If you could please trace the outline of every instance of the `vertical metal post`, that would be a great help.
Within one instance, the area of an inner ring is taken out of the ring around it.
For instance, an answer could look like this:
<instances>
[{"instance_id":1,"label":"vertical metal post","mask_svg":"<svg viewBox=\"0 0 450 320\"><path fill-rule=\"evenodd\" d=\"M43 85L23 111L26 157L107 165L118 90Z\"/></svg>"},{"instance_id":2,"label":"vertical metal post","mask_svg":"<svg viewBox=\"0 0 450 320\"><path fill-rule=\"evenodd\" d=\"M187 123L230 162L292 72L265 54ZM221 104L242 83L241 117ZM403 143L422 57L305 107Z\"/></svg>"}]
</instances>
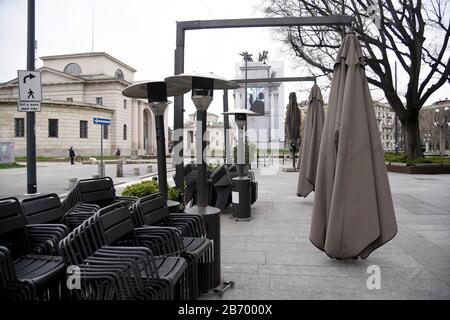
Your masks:
<instances>
[{"instance_id":1,"label":"vertical metal post","mask_svg":"<svg viewBox=\"0 0 450 320\"><path fill-rule=\"evenodd\" d=\"M184 101L183 96L176 96L174 99L174 136L178 135L178 139L176 142L174 139L174 147L180 144L180 150L179 155L174 154L175 157L180 157L181 159L176 165L176 171L175 182L176 186L179 190L183 190L184 182L184 167L183 134L180 134L180 130L183 131L184 125ZM185 31L177 22L176 41L175 60L174 71L175 75L180 74L184 72L184 58L185 36ZM179 150L176 147L175 150Z\"/></svg>"},{"instance_id":2,"label":"vertical metal post","mask_svg":"<svg viewBox=\"0 0 450 320\"><path fill-rule=\"evenodd\" d=\"M167 195L168 195L166 162L165 134L164 127L164 115L155 115L157 145L158 176L159 190L165 197L167 201Z\"/></svg>"},{"instance_id":3,"label":"vertical metal post","mask_svg":"<svg viewBox=\"0 0 450 320\"><path fill-rule=\"evenodd\" d=\"M395 111L394 122L394 133L395 147L395 151L397 154L399 149L398 140L398 121L397 114ZM395 67L394 71L395 79L395 90L397 93L397 61L395 61Z\"/></svg>"},{"instance_id":4,"label":"vertical metal post","mask_svg":"<svg viewBox=\"0 0 450 320\"><path fill-rule=\"evenodd\" d=\"M244 167L246 164L246 155L244 141L244 128L238 128L238 136L237 157L237 166L239 177L244 177Z\"/></svg>"},{"instance_id":5,"label":"vertical metal post","mask_svg":"<svg viewBox=\"0 0 450 320\"><path fill-rule=\"evenodd\" d=\"M228 114L224 114L224 149L225 147L223 158L224 156L224 163L227 164L228 162L228 158L230 151L231 153L230 146L230 137L228 136L229 124L229 116ZM223 90L223 112L227 112L228 110L228 90L224 89L226 90Z\"/></svg>"},{"instance_id":6,"label":"vertical metal post","mask_svg":"<svg viewBox=\"0 0 450 320\"><path fill-rule=\"evenodd\" d=\"M201 129L200 133L197 129L197 135L201 134L201 137L197 137L197 146L196 144L197 152L197 203L198 207L208 207L208 197L207 166L205 160L203 156L206 148L206 142L204 138L204 135L206 131L207 112L206 110L202 111L200 109L197 113L197 121L201 123ZM199 144L200 140L202 142ZM201 149L201 153L199 152Z\"/></svg>"},{"instance_id":7,"label":"vertical metal post","mask_svg":"<svg viewBox=\"0 0 450 320\"><path fill-rule=\"evenodd\" d=\"M103 145L104 129L104 124L101 124L101 166L102 170L101 168L102 177L104 174L104 169L103 152Z\"/></svg>"},{"instance_id":8,"label":"vertical metal post","mask_svg":"<svg viewBox=\"0 0 450 320\"><path fill-rule=\"evenodd\" d=\"M345 0L341 0L341 14L344 15L345 15ZM345 26L342 26L343 30L342 31L342 38L346 37L345 36Z\"/></svg>"},{"instance_id":9,"label":"vertical metal post","mask_svg":"<svg viewBox=\"0 0 450 320\"><path fill-rule=\"evenodd\" d=\"M35 123L35 112L27 112L26 116L27 122L27 193L32 194L37 193L36 161L36 146ZM27 70L35 70L35 0L28 0L28 11L27 34Z\"/></svg>"}]
</instances>

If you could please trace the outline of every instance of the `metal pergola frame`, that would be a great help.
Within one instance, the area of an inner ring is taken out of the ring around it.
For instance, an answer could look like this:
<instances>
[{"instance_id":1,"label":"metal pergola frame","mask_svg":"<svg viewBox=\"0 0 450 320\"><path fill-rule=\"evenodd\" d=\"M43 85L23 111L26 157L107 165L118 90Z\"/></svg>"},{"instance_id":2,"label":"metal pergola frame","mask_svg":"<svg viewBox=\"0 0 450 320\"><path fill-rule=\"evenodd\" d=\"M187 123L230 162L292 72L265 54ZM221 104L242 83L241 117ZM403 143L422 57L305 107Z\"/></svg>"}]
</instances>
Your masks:
<instances>
[{"instance_id":1,"label":"metal pergola frame","mask_svg":"<svg viewBox=\"0 0 450 320\"><path fill-rule=\"evenodd\" d=\"M183 21L177 22L176 27L176 44L174 64L174 74L176 75L184 73L184 59L185 37L185 32L189 30L212 29L239 28L268 27L312 26L325 26L329 25L335 26L337 25L350 26L354 18L347 15L332 15L334 16L311 17L293 17L271 18L236 19L214 20L205 20ZM176 96L174 100L174 133L179 129L184 129L184 101L183 96ZM184 183L184 160L180 163L176 165L176 171L175 182L177 187L181 190ZM183 150L183 136L181 135L176 142L177 146L181 142L180 155L184 159ZM266 82L275 82L275 78L268 78ZM248 79L250 83L254 83L256 79ZM224 93L224 105L227 97Z\"/></svg>"}]
</instances>

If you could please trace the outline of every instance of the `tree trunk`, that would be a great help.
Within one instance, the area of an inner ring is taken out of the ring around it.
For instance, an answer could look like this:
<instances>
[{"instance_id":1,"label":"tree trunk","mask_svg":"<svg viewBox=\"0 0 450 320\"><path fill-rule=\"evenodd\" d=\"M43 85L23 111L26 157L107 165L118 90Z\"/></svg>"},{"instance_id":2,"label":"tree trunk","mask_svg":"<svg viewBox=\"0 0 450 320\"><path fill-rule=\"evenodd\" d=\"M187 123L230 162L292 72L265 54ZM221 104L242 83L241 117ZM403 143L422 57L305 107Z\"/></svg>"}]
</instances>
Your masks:
<instances>
[{"instance_id":1,"label":"tree trunk","mask_svg":"<svg viewBox=\"0 0 450 320\"><path fill-rule=\"evenodd\" d=\"M414 112L413 114L408 114L406 118L402 122L401 120L404 133L405 145L405 152L407 156L408 160L414 160L418 158L423 157L422 144L421 146L419 127L419 121L418 112Z\"/></svg>"}]
</instances>

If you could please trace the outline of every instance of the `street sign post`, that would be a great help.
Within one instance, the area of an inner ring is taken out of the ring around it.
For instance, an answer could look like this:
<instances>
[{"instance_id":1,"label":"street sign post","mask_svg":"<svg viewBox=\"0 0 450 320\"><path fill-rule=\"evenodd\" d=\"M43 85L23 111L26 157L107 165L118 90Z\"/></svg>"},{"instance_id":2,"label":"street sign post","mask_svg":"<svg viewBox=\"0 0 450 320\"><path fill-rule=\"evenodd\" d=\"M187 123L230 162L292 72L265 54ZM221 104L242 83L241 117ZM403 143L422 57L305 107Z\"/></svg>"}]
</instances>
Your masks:
<instances>
[{"instance_id":1,"label":"street sign post","mask_svg":"<svg viewBox=\"0 0 450 320\"><path fill-rule=\"evenodd\" d=\"M41 78L41 74L39 71L25 70L18 70L18 82L19 94L18 111L23 112L37 112L41 111L42 91Z\"/></svg>"},{"instance_id":2,"label":"street sign post","mask_svg":"<svg viewBox=\"0 0 450 320\"><path fill-rule=\"evenodd\" d=\"M93 123L101 125L101 156L99 172L100 177L104 177L105 175L105 170L103 160L103 144L104 128L102 128L106 125L111 125L111 119L109 119L94 117L93 119Z\"/></svg>"}]
</instances>

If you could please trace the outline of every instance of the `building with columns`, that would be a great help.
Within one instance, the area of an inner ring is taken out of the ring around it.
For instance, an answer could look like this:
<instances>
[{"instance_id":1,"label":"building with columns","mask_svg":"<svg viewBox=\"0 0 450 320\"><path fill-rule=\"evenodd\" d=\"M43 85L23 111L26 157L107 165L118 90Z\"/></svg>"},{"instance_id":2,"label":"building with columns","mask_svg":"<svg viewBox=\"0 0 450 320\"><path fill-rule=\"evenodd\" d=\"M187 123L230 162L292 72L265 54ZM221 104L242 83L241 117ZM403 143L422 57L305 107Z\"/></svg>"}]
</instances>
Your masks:
<instances>
[{"instance_id":1,"label":"building with columns","mask_svg":"<svg viewBox=\"0 0 450 320\"><path fill-rule=\"evenodd\" d=\"M261 148L278 148L284 144L284 116L285 112L283 83L278 82L249 83L246 96L244 86L242 83L241 88L234 90L234 108L245 108L245 95L247 98L247 109L256 112L258 116L249 117L247 121L247 136L249 142ZM284 77L284 66L283 61L247 61L247 79ZM235 74L237 79L245 79L245 62L238 62L236 66Z\"/></svg>"},{"instance_id":2,"label":"building with columns","mask_svg":"<svg viewBox=\"0 0 450 320\"><path fill-rule=\"evenodd\" d=\"M122 95L122 90L134 82L135 69L104 52L85 53L45 56L40 58L43 62L43 66L37 70L41 72L43 100L41 106L41 112L36 112L36 136L37 156L67 156L69 147L73 146L77 155L86 156L96 156L100 154L101 126L93 123L94 117L111 119L112 124L104 129L104 155L114 155L118 147L121 151L121 155L129 155L133 152L142 155L151 155L156 153L156 139L154 117L146 100L128 98ZM0 142L14 142L15 156L26 156L26 113L17 111L18 89L17 78L0 84Z\"/></svg>"},{"instance_id":3,"label":"building with columns","mask_svg":"<svg viewBox=\"0 0 450 320\"><path fill-rule=\"evenodd\" d=\"M205 135L205 139L209 155L222 156L225 149L224 128L224 123L219 120L219 116L215 114L207 112L207 130ZM195 159L197 154L195 152L196 148L196 144L197 122L196 113L188 114L188 118L184 125L185 134L184 143L184 157Z\"/></svg>"}]
</instances>

